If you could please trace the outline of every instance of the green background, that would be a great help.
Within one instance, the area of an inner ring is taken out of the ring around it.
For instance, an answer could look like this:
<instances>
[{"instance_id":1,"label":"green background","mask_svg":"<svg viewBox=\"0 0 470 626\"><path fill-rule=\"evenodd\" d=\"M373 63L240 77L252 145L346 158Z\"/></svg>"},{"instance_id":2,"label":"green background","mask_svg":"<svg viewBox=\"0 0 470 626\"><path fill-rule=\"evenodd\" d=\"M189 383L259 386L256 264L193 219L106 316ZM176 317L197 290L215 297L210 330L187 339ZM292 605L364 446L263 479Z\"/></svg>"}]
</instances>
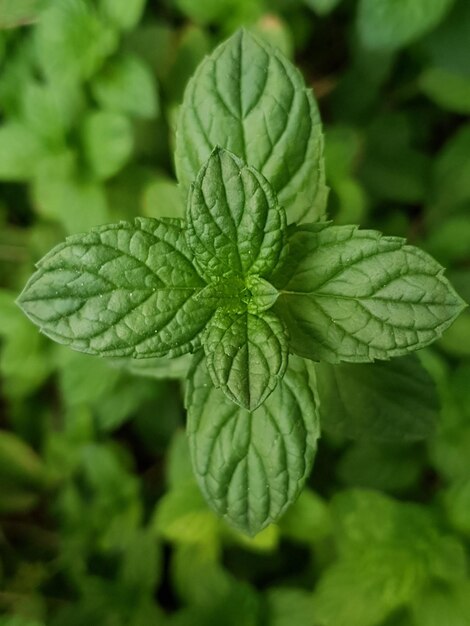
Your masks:
<instances>
[{"instance_id":1,"label":"green background","mask_svg":"<svg viewBox=\"0 0 470 626\"><path fill-rule=\"evenodd\" d=\"M184 626L466 626L470 625L470 313L466 310L434 348L420 352L420 359L435 381L441 405L417 401L409 415L419 424L435 421L434 432L424 439L389 437L358 420L351 432L331 427L324 433L308 487L281 521L251 540L230 529L207 508L192 477L184 431L183 391L187 360L140 362L131 368L75 353L42 337L13 302L37 260L65 236L104 223L141 216L183 216L184 208L173 169L174 127L186 83L201 59L241 24L279 48L299 65L318 101L326 132L326 160L330 215L340 224L356 223L406 238L435 256L462 297L470 301L470 91L470 3L466 0L99 0L0 0L0 626ZM354 396L354 366L345 366L344 376L351 376L351 398L359 413L366 400Z\"/></svg>"}]
</instances>

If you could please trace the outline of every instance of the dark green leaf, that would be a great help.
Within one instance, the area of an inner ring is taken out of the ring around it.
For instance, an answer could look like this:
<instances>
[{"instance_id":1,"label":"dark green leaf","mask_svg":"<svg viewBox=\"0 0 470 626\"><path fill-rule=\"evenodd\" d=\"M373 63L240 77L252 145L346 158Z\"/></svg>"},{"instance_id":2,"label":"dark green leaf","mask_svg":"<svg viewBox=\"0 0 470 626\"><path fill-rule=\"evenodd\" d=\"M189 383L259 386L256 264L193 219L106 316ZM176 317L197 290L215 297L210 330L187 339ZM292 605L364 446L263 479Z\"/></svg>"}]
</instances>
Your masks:
<instances>
[{"instance_id":1,"label":"dark green leaf","mask_svg":"<svg viewBox=\"0 0 470 626\"><path fill-rule=\"evenodd\" d=\"M240 156L248 165L256 168L272 185L286 211L289 222L306 218L315 219L324 214L326 198L322 153L323 142L318 111L311 92L307 90L300 74L285 57L243 30L231 37L202 62L186 89L177 131L176 162L179 180L185 193L214 148L218 145Z\"/></svg>"},{"instance_id":2,"label":"dark green leaf","mask_svg":"<svg viewBox=\"0 0 470 626\"><path fill-rule=\"evenodd\" d=\"M314 379L302 359L292 356L286 374L266 401L256 411L250 412L235 405L213 386L203 360L196 364L187 391L186 404L188 408L188 431L193 467L201 489L209 505L231 525L251 535L258 533L269 524L276 521L299 494L311 468L319 435L318 404Z\"/></svg>"},{"instance_id":3,"label":"dark green leaf","mask_svg":"<svg viewBox=\"0 0 470 626\"><path fill-rule=\"evenodd\" d=\"M291 238L290 278L278 287L282 287L276 307L287 326L291 339L291 349L302 356L315 360L363 362L403 355L435 341L466 306L443 275L443 268L427 254L397 237L386 237L375 231L358 230L356 226L337 226L315 231L299 228Z\"/></svg>"},{"instance_id":4,"label":"dark green leaf","mask_svg":"<svg viewBox=\"0 0 470 626\"><path fill-rule=\"evenodd\" d=\"M268 275L279 262L284 243L285 213L279 206L269 183L255 170L227 151L216 148L205 165L201 169L191 190L188 207L188 220L187 241L195 255L197 264L206 278L234 276L246 276L251 274Z\"/></svg>"},{"instance_id":5,"label":"dark green leaf","mask_svg":"<svg viewBox=\"0 0 470 626\"><path fill-rule=\"evenodd\" d=\"M433 432L439 409L439 403L434 383L415 355L408 355L399 359L371 364L336 364L320 363L316 365L319 395L321 400L322 427L331 433L361 440L399 442L415 440L427 437Z\"/></svg>"},{"instance_id":6,"label":"dark green leaf","mask_svg":"<svg viewBox=\"0 0 470 626\"><path fill-rule=\"evenodd\" d=\"M186 246L182 229L174 222L165 222L149 219L137 219L134 225L125 222L98 228L88 234L69 237L64 244L57 246L38 265L38 270L30 280L19 298L19 304L28 316L50 337L79 351L110 356L128 356L138 357L170 355L175 356L191 350L199 342L198 335L212 315L212 309L196 299L204 284L192 265L192 257Z\"/></svg>"},{"instance_id":7,"label":"dark green leaf","mask_svg":"<svg viewBox=\"0 0 470 626\"><path fill-rule=\"evenodd\" d=\"M209 373L215 386L221 389L233 402L250 411L257 409L273 391L283 376L287 367L288 345L284 328L277 316L269 312L232 311L221 308L216 313L209 324L203 340Z\"/></svg>"}]
</instances>

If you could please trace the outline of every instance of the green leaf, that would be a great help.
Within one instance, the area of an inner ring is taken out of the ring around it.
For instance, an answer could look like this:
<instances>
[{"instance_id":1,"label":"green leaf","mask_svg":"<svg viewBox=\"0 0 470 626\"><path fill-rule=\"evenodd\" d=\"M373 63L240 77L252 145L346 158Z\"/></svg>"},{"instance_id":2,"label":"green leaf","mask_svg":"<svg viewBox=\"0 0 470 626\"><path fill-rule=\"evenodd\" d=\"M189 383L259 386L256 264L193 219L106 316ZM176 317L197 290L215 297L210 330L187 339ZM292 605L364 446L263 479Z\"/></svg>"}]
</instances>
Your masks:
<instances>
[{"instance_id":1,"label":"green leaf","mask_svg":"<svg viewBox=\"0 0 470 626\"><path fill-rule=\"evenodd\" d=\"M447 219L450 213L462 210L466 212L470 197L470 162L468 155L470 148L470 124L463 125L453 134L439 154L435 161L433 183L430 192L431 209L426 216L428 222L439 223Z\"/></svg>"},{"instance_id":2,"label":"green leaf","mask_svg":"<svg viewBox=\"0 0 470 626\"><path fill-rule=\"evenodd\" d=\"M380 199L396 202L415 204L423 202L428 191L430 170L432 163L429 156L415 148L413 144L413 121L404 113L387 113L378 116L367 126L366 144L364 153L360 158L360 177L370 194Z\"/></svg>"},{"instance_id":3,"label":"green leaf","mask_svg":"<svg viewBox=\"0 0 470 626\"><path fill-rule=\"evenodd\" d=\"M284 242L285 216L269 184L256 170L247 166L234 155L217 147L199 173L190 193L187 216L187 241L195 255L197 264L206 278L234 276L246 276L252 274L268 275L279 262Z\"/></svg>"},{"instance_id":4,"label":"green leaf","mask_svg":"<svg viewBox=\"0 0 470 626\"><path fill-rule=\"evenodd\" d=\"M419 38L427 32L433 29L441 21L452 5L455 0L360 0L357 17L359 34L365 46L374 49L396 49L404 46Z\"/></svg>"},{"instance_id":5,"label":"green leaf","mask_svg":"<svg viewBox=\"0 0 470 626\"><path fill-rule=\"evenodd\" d=\"M215 146L220 146L238 155L250 166L254 167L270 182L286 211L289 222L298 221L307 216L313 220L324 214L326 198L322 152L323 144L319 115L311 92L307 90L300 73L279 51L272 49L241 29L202 62L186 89L177 130L176 147L176 164L178 177L184 193L188 193L189 187Z\"/></svg>"},{"instance_id":6,"label":"green leaf","mask_svg":"<svg viewBox=\"0 0 470 626\"><path fill-rule=\"evenodd\" d=\"M379 551L369 546L364 551L353 558L340 560L334 563L323 573L314 593L314 604L318 621L323 626L377 626L395 610L412 600L423 584L422 577L421 564L414 561L412 556L398 550L394 553Z\"/></svg>"},{"instance_id":7,"label":"green leaf","mask_svg":"<svg viewBox=\"0 0 470 626\"><path fill-rule=\"evenodd\" d=\"M118 28L124 30L130 30L137 26L144 11L146 0L99 0L100 8L105 18Z\"/></svg>"},{"instance_id":8,"label":"green leaf","mask_svg":"<svg viewBox=\"0 0 470 626\"><path fill-rule=\"evenodd\" d=\"M37 271L27 284L18 301L22 309L46 335L79 351L110 356L126 356L141 357L170 355L175 356L191 350L200 343L198 336L212 315L212 308L194 298L205 285L193 267L191 255L186 246L183 232L177 223L146 219L136 219L135 224L123 223L99 227L88 234L69 237L66 242L58 246L39 262Z\"/></svg>"},{"instance_id":9,"label":"green leaf","mask_svg":"<svg viewBox=\"0 0 470 626\"><path fill-rule=\"evenodd\" d=\"M215 386L221 389L233 402L250 411L257 409L273 391L283 376L287 367L288 345L284 328L278 317L270 312L231 311L220 308L209 323L203 342L209 372Z\"/></svg>"},{"instance_id":10,"label":"green leaf","mask_svg":"<svg viewBox=\"0 0 470 626\"><path fill-rule=\"evenodd\" d=\"M470 536L470 479L457 481L446 491L444 501L448 518L453 528L465 536Z\"/></svg>"},{"instance_id":11,"label":"green leaf","mask_svg":"<svg viewBox=\"0 0 470 626\"><path fill-rule=\"evenodd\" d=\"M34 171L38 161L45 152L43 145L37 135L31 130L22 124L15 122L8 122L0 127L0 180L11 181L21 181L28 180Z\"/></svg>"},{"instance_id":12,"label":"green leaf","mask_svg":"<svg viewBox=\"0 0 470 626\"><path fill-rule=\"evenodd\" d=\"M172 360L166 357L160 358L155 358L135 359L129 358L113 359L110 365L125 369L138 376L159 379L185 379L190 368L191 358L187 355L183 355Z\"/></svg>"},{"instance_id":13,"label":"green leaf","mask_svg":"<svg viewBox=\"0 0 470 626\"><path fill-rule=\"evenodd\" d=\"M166 540L179 544L195 544L199 543L210 544L217 540L220 525L220 521L208 507L201 494L195 481L191 480L173 488L159 500L152 524L155 533Z\"/></svg>"},{"instance_id":14,"label":"green leaf","mask_svg":"<svg viewBox=\"0 0 470 626\"><path fill-rule=\"evenodd\" d=\"M336 364L320 363L316 365L318 387L321 403L322 428L333 434L361 440L397 442L412 441L427 437L433 432L439 409L439 403L434 383L415 355L408 355L388 362L380 362L372 364Z\"/></svg>"},{"instance_id":15,"label":"green leaf","mask_svg":"<svg viewBox=\"0 0 470 626\"><path fill-rule=\"evenodd\" d=\"M143 118L153 118L159 113L159 106L157 86L150 68L137 56L125 55L107 65L103 71L95 77L91 86L94 97L103 108Z\"/></svg>"},{"instance_id":16,"label":"green leaf","mask_svg":"<svg viewBox=\"0 0 470 626\"><path fill-rule=\"evenodd\" d=\"M185 209L180 189L175 181L169 177L159 176L148 182L143 189L141 205L141 210L143 215L149 217L158 218L167 217L184 218Z\"/></svg>"},{"instance_id":17,"label":"green leaf","mask_svg":"<svg viewBox=\"0 0 470 626\"><path fill-rule=\"evenodd\" d=\"M31 189L33 206L38 214L46 218L58 221L64 228L67 233L72 234L86 230L109 221L109 208L103 186L95 182L79 179L76 173L74 161L70 154L65 153L42 160L37 166Z\"/></svg>"},{"instance_id":18,"label":"green leaf","mask_svg":"<svg viewBox=\"0 0 470 626\"><path fill-rule=\"evenodd\" d=\"M63 0L59 2L52 2L42 14L34 33L36 52L39 64L48 78L58 78L66 76L76 80L86 80L99 70L106 58L114 52L118 45L118 37L112 26L100 20L93 8L84 0Z\"/></svg>"},{"instance_id":19,"label":"green leaf","mask_svg":"<svg viewBox=\"0 0 470 626\"><path fill-rule=\"evenodd\" d=\"M424 472L425 459L421 449L414 445L405 445L401 442L396 444L382 443L375 441L362 441L349 447L340 459L337 469L337 474L343 484L348 485L373 489L400 494L409 493L412 488L417 488Z\"/></svg>"},{"instance_id":20,"label":"green leaf","mask_svg":"<svg viewBox=\"0 0 470 626\"><path fill-rule=\"evenodd\" d=\"M193 468L200 487L209 505L231 525L253 536L271 523L276 521L299 494L312 465L319 433L318 404L314 378L302 359L292 356L285 376L260 408L250 412L235 405L213 386L203 360L196 362L187 390L186 403L188 410L188 432Z\"/></svg>"},{"instance_id":21,"label":"green leaf","mask_svg":"<svg viewBox=\"0 0 470 626\"><path fill-rule=\"evenodd\" d=\"M444 21L440 24L438 28L431 33L422 41L420 45L430 59L432 65L453 72L470 76L470 68L468 62L468 43L470 36L470 4L464 1L457 1L454 5L451 11Z\"/></svg>"},{"instance_id":22,"label":"green leaf","mask_svg":"<svg viewBox=\"0 0 470 626\"><path fill-rule=\"evenodd\" d=\"M293 626L312 626L315 613L314 599L312 593L299 588L293 588L287 587L271 587L266 590L266 611L268 619L266 623L270 626Z\"/></svg>"},{"instance_id":23,"label":"green leaf","mask_svg":"<svg viewBox=\"0 0 470 626\"><path fill-rule=\"evenodd\" d=\"M432 67L425 70L420 79L420 86L422 91L434 102L439 106L446 110L464 115L470 114L470 76L460 73L453 72L439 67Z\"/></svg>"},{"instance_id":24,"label":"green leaf","mask_svg":"<svg viewBox=\"0 0 470 626\"><path fill-rule=\"evenodd\" d=\"M309 7L319 15L322 16L327 15L336 8L336 6L343 0L303 0L305 5Z\"/></svg>"},{"instance_id":25,"label":"green leaf","mask_svg":"<svg viewBox=\"0 0 470 626\"><path fill-rule=\"evenodd\" d=\"M305 487L297 500L281 519L279 525L282 535L293 541L301 543L313 544L324 539L332 533L332 522L329 508L319 495Z\"/></svg>"},{"instance_id":26,"label":"green leaf","mask_svg":"<svg viewBox=\"0 0 470 626\"><path fill-rule=\"evenodd\" d=\"M15 435L7 431L0 430L0 482L3 488L5 482L9 483L15 486L34 489L41 489L48 485L48 475L45 467L42 462L33 449Z\"/></svg>"},{"instance_id":27,"label":"green leaf","mask_svg":"<svg viewBox=\"0 0 470 626\"><path fill-rule=\"evenodd\" d=\"M336 495L333 501L333 510L336 520L336 536L339 558L322 575L314 594L319 623L326 626L374 626L380 623L397 609L408 604L434 579L446 581L462 580L465 576L465 551L463 546L452 538L440 535L429 511L415 504L397 502L377 492L355 489Z\"/></svg>"},{"instance_id":28,"label":"green leaf","mask_svg":"<svg viewBox=\"0 0 470 626\"><path fill-rule=\"evenodd\" d=\"M443 275L443 268L427 254L397 237L386 237L375 231L359 230L354 226L339 226L320 229L298 228L290 238L291 252L286 267L290 268L290 277L273 283L281 292L275 307L286 324L291 337L290 349L300 355L314 360L364 362L400 356L429 344L441 336L465 306L463 302Z\"/></svg>"},{"instance_id":29,"label":"green leaf","mask_svg":"<svg viewBox=\"0 0 470 626\"><path fill-rule=\"evenodd\" d=\"M128 118L117 113L98 111L89 114L84 120L82 130L82 138L85 155L92 170L98 178L103 179L109 178L119 172L130 158L133 148L133 133L132 126Z\"/></svg>"},{"instance_id":30,"label":"green leaf","mask_svg":"<svg viewBox=\"0 0 470 626\"><path fill-rule=\"evenodd\" d=\"M382 552L384 562L390 556L394 568L392 555L401 553L408 561L413 562L419 574L418 580L410 581L414 584L433 578L445 581L462 580L466 575L466 559L464 546L453 537L441 534L430 510L414 503L400 502L378 492L362 489L353 489L337 494L333 500L333 510L336 523L336 530L335 534L340 558L354 560L371 550Z\"/></svg>"}]
</instances>

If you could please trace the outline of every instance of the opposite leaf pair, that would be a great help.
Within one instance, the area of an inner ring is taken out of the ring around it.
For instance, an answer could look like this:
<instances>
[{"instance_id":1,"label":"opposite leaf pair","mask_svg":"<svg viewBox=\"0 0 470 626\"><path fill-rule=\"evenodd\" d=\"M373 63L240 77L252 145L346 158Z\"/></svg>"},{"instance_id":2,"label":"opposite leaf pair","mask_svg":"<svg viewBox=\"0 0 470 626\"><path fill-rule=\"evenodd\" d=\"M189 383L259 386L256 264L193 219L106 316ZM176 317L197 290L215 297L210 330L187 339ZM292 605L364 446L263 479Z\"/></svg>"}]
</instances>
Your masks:
<instances>
[{"instance_id":1,"label":"opposite leaf pair","mask_svg":"<svg viewBox=\"0 0 470 626\"><path fill-rule=\"evenodd\" d=\"M353 226L332 227L325 223L291 227L287 236L285 214L268 182L255 170L221 148L213 151L190 190L186 228L179 220L137 220L134 226L125 223L98 228L88 235L71 237L44 258L18 301L25 311L50 337L81 351L109 356L176 356L204 346L209 373L215 386L221 388L232 401L252 411L266 400L286 371L288 350L313 360L363 362L403 355L435 340L462 309L462 302L442 275L442 267L423 252L394 237L383 237L375 231L361 231Z\"/></svg>"},{"instance_id":2,"label":"opposite leaf pair","mask_svg":"<svg viewBox=\"0 0 470 626\"><path fill-rule=\"evenodd\" d=\"M285 371L287 360L287 337L278 317L268 311L279 294L265 279L276 269L285 250L285 215L269 185L260 174L229 153L216 148L200 172L192 188L188 205L187 228L177 220L137 219L135 225L125 223L97 228L88 235L70 237L42 260L18 301L24 311L48 336L81 351L109 356L174 356L193 351L203 342L212 379L235 402L253 411L265 400Z\"/></svg>"}]
</instances>

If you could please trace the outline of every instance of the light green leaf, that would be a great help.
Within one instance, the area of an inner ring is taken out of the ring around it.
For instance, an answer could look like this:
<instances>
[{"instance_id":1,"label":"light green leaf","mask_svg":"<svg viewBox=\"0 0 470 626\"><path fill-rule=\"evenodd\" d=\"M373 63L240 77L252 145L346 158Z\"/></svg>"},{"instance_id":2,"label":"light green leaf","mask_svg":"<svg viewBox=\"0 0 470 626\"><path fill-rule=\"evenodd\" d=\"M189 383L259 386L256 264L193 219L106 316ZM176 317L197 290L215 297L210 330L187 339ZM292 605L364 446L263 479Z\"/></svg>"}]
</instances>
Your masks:
<instances>
[{"instance_id":1,"label":"light green leaf","mask_svg":"<svg viewBox=\"0 0 470 626\"><path fill-rule=\"evenodd\" d=\"M423 581L421 564L413 560L413 556L398 549L394 552L387 552L369 546L353 558L339 560L333 563L322 575L314 593L314 604L318 621L323 626L377 626L395 610L409 602L421 588Z\"/></svg>"},{"instance_id":2,"label":"light green leaf","mask_svg":"<svg viewBox=\"0 0 470 626\"><path fill-rule=\"evenodd\" d=\"M464 536L470 536L470 479L457 481L449 488L445 494L444 502L446 507L447 515L452 526L454 528Z\"/></svg>"},{"instance_id":3,"label":"light green leaf","mask_svg":"<svg viewBox=\"0 0 470 626\"><path fill-rule=\"evenodd\" d=\"M140 20L144 10L146 2L146 0L100 0L100 8L105 18L118 28L124 30L129 30L134 28Z\"/></svg>"},{"instance_id":4,"label":"light green leaf","mask_svg":"<svg viewBox=\"0 0 470 626\"><path fill-rule=\"evenodd\" d=\"M86 80L99 70L106 58L114 52L118 45L118 39L117 34L111 25L100 20L93 8L84 0L62 0L58 2L52 2L42 14L34 33L37 58L42 69L48 78L61 77L67 76L71 79L80 80Z\"/></svg>"},{"instance_id":5,"label":"light green leaf","mask_svg":"<svg viewBox=\"0 0 470 626\"><path fill-rule=\"evenodd\" d=\"M143 118L153 118L159 113L159 105L156 82L150 69L139 57L126 55L108 64L102 72L96 76L91 86L94 97L103 108Z\"/></svg>"},{"instance_id":6,"label":"light green leaf","mask_svg":"<svg viewBox=\"0 0 470 626\"><path fill-rule=\"evenodd\" d=\"M419 81L421 89L431 100L441 107L446 110L464 115L470 114L470 76L445 69L437 67L430 67L424 71Z\"/></svg>"},{"instance_id":7,"label":"light green leaf","mask_svg":"<svg viewBox=\"0 0 470 626\"><path fill-rule=\"evenodd\" d=\"M341 559L354 560L372 550L382 553L384 561L391 559L393 569L393 554L402 554L409 562L413 563L419 578L413 584L433 578L445 581L462 580L466 575L466 559L464 546L452 536L441 535L437 524L429 510L414 503L400 502L376 491L361 489L352 489L336 495L333 500L333 510L336 521L336 530L335 535Z\"/></svg>"},{"instance_id":8,"label":"light green leaf","mask_svg":"<svg viewBox=\"0 0 470 626\"><path fill-rule=\"evenodd\" d=\"M114 175L121 170L132 154L134 140L132 126L128 118L117 113L98 111L89 114L84 120L82 130L82 138L85 155L92 170L98 178L105 179Z\"/></svg>"},{"instance_id":9,"label":"light green leaf","mask_svg":"<svg viewBox=\"0 0 470 626\"><path fill-rule=\"evenodd\" d=\"M319 433L318 404L314 377L309 373L303 360L292 356L285 375L269 398L256 411L250 412L235 405L213 386L203 360L197 361L187 389L186 404L188 411L188 432L193 468L200 487L209 505L231 525L253 536L271 523L276 521L299 494L312 465Z\"/></svg>"},{"instance_id":10,"label":"light green leaf","mask_svg":"<svg viewBox=\"0 0 470 626\"><path fill-rule=\"evenodd\" d=\"M358 28L361 39L366 47L374 49L396 49L404 46L419 38L427 32L433 29L443 18L455 0L361 0L358 9Z\"/></svg>"},{"instance_id":11,"label":"light green leaf","mask_svg":"<svg viewBox=\"0 0 470 626\"><path fill-rule=\"evenodd\" d=\"M229 399L250 411L257 409L273 391L283 376L287 367L288 345L284 327L277 316L269 312L232 311L221 308L216 313L209 324L203 340L209 373L215 386L223 391Z\"/></svg>"},{"instance_id":12,"label":"light green leaf","mask_svg":"<svg viewBox=\"0 0 470 626\"><path fill-rule=\"evenodd\" d=\"M313 360L363 362L400 356L429 344L441 336L465 306L463 302L443 275L443 268L431 257L419 249L406 244L405 240L397 237L386 237L375 231L359 230L354 226L339 226L321 229L298 228L290 238L291 258L286 264L292 274L280 284L273 283L281 291L275 307L286 324L291 337L290 349L300 355Z\"/></svg>"},{"instance_id":13,"label":"light green leaf","mask_svg":"<svg viewBox=\"0 0 470 626\"><path fill-rule=\"evenodd\" d=\"M157 379L186 379L190 367L191 359L187 354L176 358L170 359L168 357L158 358L147 358L143 359L121 358L113 359L110 364L115 367L122 368L138 376Z\"/></svg>"},{"instance_id":14,"label":"light green leaf","mask_svg":"<svg viewBox=\"0 0 470 626\"><path fill-rule=\"evenodd\" d=\"M326 201L322 152L323 144L319 115L311 92L307 90L301 74L280 52L269 47L242 29L220 46L202 62L186 90L178 124L176 146L176 164L178 176L184 193L188 193L189 187L215 146L220 146L238 155L250 166L254 167L270 182L286 211L289 222L301 220L307 216L313 220L323 215Z\"/></svg>"},{"instance_id":15,"label":"light green leaf","mask_svg":"<svg viewBox=\"0 0 470 626\"><path fill-rule=\"evenodd\" d=\"M322 428L334 434L362 440L398 442L411 441L427 437L433 432L439 409L439 401L434 383L415 355L409 355L389 362L380 362L372 364L336 364L320 363L316 365L318 387L321 403Z\"/></svg>"},{"instance_id":16,"label":"light green leaf","mask_svg":"<svg viewBox=\"0 0 470 626\"><path fill-rule=\"evenodd\" d=\"M0 180L11 181L21 181L28 180L34 172L37 162L45 152L43 145L37 135L31 130L22 124L15 122L10 122L0 127Z\"/></svg>"},{"instance_id":17,"label":"light green leaf","mask_svg":"<svg viewBox=\"0 0 470 626\"><path fill-rule=\"evenodd\" d=\"M187 218L187 241L195 255L197 264L206 278L234 276L246 276L252 274L268 275L279 262L284 243L285 216L268 182L255 170L227 151L216 148L200 171L190 193Z\"/></svg>"},{"instance_id":18,"label":"light green leaf","mask_svg":"<svg viewBox=\"0 0 470 626\"><path fill-rule=\"evenodd\" d=\"M315 622L315 610L313 597L312 593L296 587L271 587L266 590L266 608L267 620L266 624L269 626L312 626Z\"/></svg>"},{"instance_id":19,"label":"light green leaf","mask_svg":"<svg viewBox=\"0 0 470 626\"><path fill-rule=\"evenodd\" d=\"M165 494L158 503L152 523L152 527L157 535L168 541L180 544L211 544L217 541L220 524L220 521L208 507L194 479L175 487Z\"/></svg>"},{"instance_id":20,"label":"light green leaf","mask_svg":"<svg viewBox=\"0 0 470 626\"><path fill-rule=\"evenodd\" d=\"M324 539L332 533L332 522L329 509L326 503L319 495L305 487L297 500L281 519L279 525L282 535L293 541L301 543L313 544Z\"/></svg>"},{"instance_id":21,"label":"light green leaf","mask_svg":"<svg viewBox=\"0 0 470 626\"><path fill-rule=\"evenodd\" d=\"M180 190L175 180L165 176L160 176L148 182L145 186L142 193L141 208L143 216L158 218L167 217L184 218L185 209Z\"/></svg>"},{"instance_id":22,"label":"light green leaf","mask_svg":"<svg viewBox=\"0 0 470 626\"><path fill-rule=\"evenodd\" d=\"M212 309L195 297L205 284L193 268L191 255L186 246L182 230L176 223L147 219L136 219L135 224L123 223L96 228L88 234L69 237L66 242L58 246L39 262L37 271L27 284L18 301L22 309L46 335L79 351L110 356L126 356L141 357L170 355L175 356L191 350L200 343L198 336L212 315Z\"/></svg>"},{"instance_id":23,"label":"light green leaf","mask_svg":"<svg viewBox=\"0 0 470 626\"><path fill-rule=\"evenodd\" d=\"M109 221L109 207L103 186L95 182L80 179L76 171L75 155L65 151L41 160L37 165L31 188L32 202L37 213L46 218L60 222L67 233L72 234L86 230Z\"/></svg>"}]
</instances>

